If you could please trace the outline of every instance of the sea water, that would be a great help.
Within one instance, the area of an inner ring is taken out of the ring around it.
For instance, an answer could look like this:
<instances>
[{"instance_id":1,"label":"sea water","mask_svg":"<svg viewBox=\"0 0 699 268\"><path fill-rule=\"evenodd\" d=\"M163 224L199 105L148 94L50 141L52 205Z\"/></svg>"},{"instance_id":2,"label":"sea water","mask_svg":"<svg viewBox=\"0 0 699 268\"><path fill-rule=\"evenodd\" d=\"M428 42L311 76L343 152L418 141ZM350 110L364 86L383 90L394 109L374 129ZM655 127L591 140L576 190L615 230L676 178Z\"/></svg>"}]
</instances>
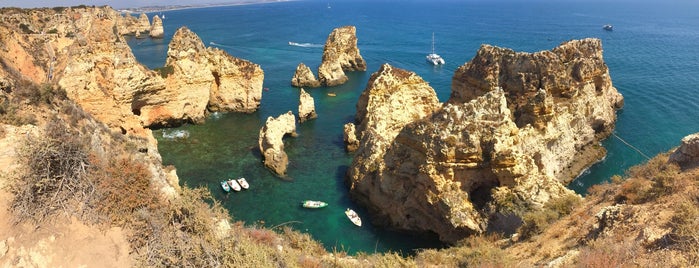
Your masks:
<instances>
[{"instance_id":1,"label":"sea water","mask_svg":"<svg viewBox=\"0 0 699 268\"><path fill-rule=\"evenodd\" d=\"M191 125L154 131L164 163L176 166L182 185L208 187L216 198L231 212L233 219L268 227L288 226L310 234L330 250L345 250L351 253L397 251L409 254L415 249L441 246L432 240L373 227L369 215L349 199L344 177L352 158L343 148L342 136L343 124L353 121L357 99L372 74L384 63L415 72L431 84L441 101L448 99L454 70L472 58L482 43L531 52L550 49L567 40L593 37L602 39L605 57L613 83L625 97L625 107L617 113L616 135L650 156L672 149L684 135L699 131L699 6L696 2L573 1L304 1L167 11L164 23L165 39L134 39L128 40L138 60L151 68L164 66L168 43L177 28L185 26L196 32L206 45L220 48L235 56L260 64L265 73L263 97L260 109L252 114L214 114L202 125ZM338 87L305 89L314 97L318 118L298 125L298 137L285 139L285 149L289 156L288 179L277 178L263 167L257 143L259 130L269 116L277 116L288 111L297 111L299 90L289 85L297 64L303 62L315 71L322 58L322 46L332 29L345 25L356 25L359 47L368 67L367 72L351 72L347 83ZM602 143L608 151L607 157L568 186L583 195L589 186L608 180L613 174L622 174L628 167L644 162L645 158L615 137L611 137ZM248 191L226 194L219 188L221 179L244 176L251 185ZM432 33L435 34L436 50L446 61L445 66L432 66L425 61L425 55L431 51ZM353 225L342 212L348 207L356 210L366 223L361 228ZM326 201L329 207L313 210L301 208L300 202L307 199ZM603 24L613 24L614 31L603 31Z\"/></svg>"}]
</instances>

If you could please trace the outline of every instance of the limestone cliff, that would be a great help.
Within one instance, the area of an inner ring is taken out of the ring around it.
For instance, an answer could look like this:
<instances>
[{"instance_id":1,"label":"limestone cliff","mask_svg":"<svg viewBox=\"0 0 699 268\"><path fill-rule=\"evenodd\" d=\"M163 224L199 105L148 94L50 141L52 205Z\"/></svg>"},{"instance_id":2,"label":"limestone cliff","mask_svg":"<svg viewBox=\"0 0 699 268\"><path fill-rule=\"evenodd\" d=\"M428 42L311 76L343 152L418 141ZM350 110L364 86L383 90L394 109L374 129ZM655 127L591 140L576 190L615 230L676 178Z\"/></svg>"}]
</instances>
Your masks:
<instances>
[{"instance_id":1,"label":"limestone cliff","mask_svg":"<svg viewBox=\"0 0 699 268\"><path fill-rule=\"evenodd\" d=\"M163 38L164 36L164 30L162 21L158 15L154 15L153 18L151 28L150 26L149 36L153 38Z\"/></svg>"},{"instance_id":2,"label":"limestone cliff","mask_svg":"<svg viewBox=\"0 0 699 268\"><path fill-rule=\"evenodd\" d=\"M258 143L260 151L263 157L264 165L278 175L285 176L288 163L288 157L284 149L283 137L287 135L296 136L296 126L295 117L291 111L284 114L281 115L276 118L270 116L266 121L264 126L260 129Z\"/></svg>"},{"instance_id":3,"label":"limestone cliff","mask_svg":"<svg viewBox=\"0 0 699 268\"><path fill-rule=\"evenodd\" d=\"M683 138L679 147L670 155L669 160L671 162L677 163L681 167L684 169L687 169L699 166L699 133L694 133Z\"/></svg>"},{"instance_id":4,"label":"limestone cliff","mask_svg":"<svg viewBox=\"0 0 699 268\"><path fill-rule=\"evenodd\" d=\"M348 79L344 71L366 71L366 63L362 57L357 46L356 28L353 26L346 26L334 29L328 37L325 45L321 64L318 69L318 79L323 86L335 86L345 83Z\"/></svg>"},{"instance_id":5,"label":"limestone cliff","mask_svg":"<svg viewBox=\"0 0 699 268\"><path fill-rule=\"evenodd\" d=\"M139 106L135 107L145 125L166 125L177 124L182 121L203 122L208 111L223 111L252 112L256 110L261 100L262 88L264 74L259 65L233 57L223 51L216 48L206 48L200 38L186 27L182 27L176 31L170 43L167 57L165 70L171 71L165 80L166 89L141 96L138 102Z\"/></svg>"},{"instance_id":6,"label":"limestone cliff","mask_svg":"<svg viewBox=\"0 0 699 268\"><path fill-rule=\"evenodd\" d=\"M107 16L116 18L117 22L117 29L120 35L133 35L137 37L141 34L145 34L149 32L151 28L150 22L147 16L143 13L137 18L128 13L122 15L119 11L114 10L110 9L105 9L105 13L111 13Z\"/></svg>"},{"instance_id":7,"label":"limestone cliff","mask_svg":"<svg viewBox=\"0 0 699 268\"><path fill-rule=\"evenodd\" d=\"M309 120L317 118L317 115L315 109L314 101L313 97L309 94L302 88L300 91L300 95L298 111L299 117L299 122L303 122Z\"/></svg>"},{"instance_id":8,"label":"limestone cliff","mask_svg":"<svg viewBox=\"0 0 699 268\"><path fill-rule=\"evenodd\" d=\"M361 95L357 104L356 127L356 136L359 141L359 146L352 164L348 172L351 191L353 197L366 206L373 208L376 198L381 198L377 191L380 187L385 191L399 190L386 185L387 188L378 185L381 184L373 179L380 179L386 164L384 160L385 153L392 142L405 125L419 119L430 115L441 106L434 90L424 80L414 73L384 64L379 70L372 75L365 90ZM345 129L349 131L354 127L346 125ZM353 133L346 133L350 141Z\"/></svg>"},{"instance_id":9,"label":"limestone cliff","mask_svg":"<svg viewBox=\"0 0 699 268\"><path fill-rule=\"evenodd\" d=\"M320 83L315 77L313 73L310 68L303 63L300 63L297 68L293 77L291 81L291 85L295 87L319 87Z\"/></svg>"},{"instance_id":10,"label":"limestone cliff","mask_svg":"<svg viewBox=\"0 0 699 268\"><path fill-rule=\"evenodd\" d=\"M587 39L565 43L551 51L532 53L516 53L507 49L483 46L473 60L458 69L454 76L452 97L442 109L423 119L417 117L389 131L360 127L360 148L348 173L352 196L367 207L376 217L375 222L398 229L437 234L442 241L453 242L470 234L483 232L489 228L500 228L490 221L514 208L523 209L540 207L551 199L571 192L562 185L604 155L598 142L613 129L616 117L614 109L620 107L622 98L612 85L603 59L600 40ZM376 108L363 109L361 97L358 103L357 122L363 122ZM377 120L376 126L393 126L393 119L389 116ZM367 140L367 135L380 137ZM378 147L372 140L381 140Z\"/></svg>"}]
</instances>

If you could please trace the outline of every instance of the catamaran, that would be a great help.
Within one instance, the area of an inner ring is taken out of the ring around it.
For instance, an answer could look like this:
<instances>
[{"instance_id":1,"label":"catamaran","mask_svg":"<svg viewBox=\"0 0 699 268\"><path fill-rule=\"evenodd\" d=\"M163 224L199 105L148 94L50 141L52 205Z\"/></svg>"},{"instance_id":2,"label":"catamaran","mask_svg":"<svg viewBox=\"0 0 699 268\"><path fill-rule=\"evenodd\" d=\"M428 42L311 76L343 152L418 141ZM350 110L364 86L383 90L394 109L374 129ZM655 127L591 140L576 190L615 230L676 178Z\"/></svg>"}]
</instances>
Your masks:
<instances>
[{"instance_id":1,"label":"catamaran","mask_svg":"<svg viewBox=\"0 0 699 268\"><path fill-rule=\"evenodd\" d=\"M445 64L445 62L443 58L439 55L435 53L435 47L434 34L433 32L432 39L432 53L431 53L426 56L426 60L434 65L441 65Z\"/></svg>"}]
</instances>

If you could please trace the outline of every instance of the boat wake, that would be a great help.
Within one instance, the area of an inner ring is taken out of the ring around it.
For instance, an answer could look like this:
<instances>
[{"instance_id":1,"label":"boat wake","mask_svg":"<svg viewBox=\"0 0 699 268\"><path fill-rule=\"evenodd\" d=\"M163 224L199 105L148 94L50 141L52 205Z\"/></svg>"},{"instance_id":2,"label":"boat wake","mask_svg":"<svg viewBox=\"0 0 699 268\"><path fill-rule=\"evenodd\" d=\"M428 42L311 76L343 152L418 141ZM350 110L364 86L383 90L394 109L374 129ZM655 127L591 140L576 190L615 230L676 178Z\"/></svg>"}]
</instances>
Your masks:
<instances>
[{"instance_id":1,"label":"boat wake","mask_svg":"<svg viewBox=\"0 0 699 268\"><path fill-rule=\"evenodd\" d=\"M289 45L294 46L310 48L316 48L323 47L323 45L322 44L304 43L288 42Z\"/></svg>"},{"instance_id":2,"label":"boat wake","mask_svg":"<svg viewBox=\"0 0 699 268\"><path fill-rule=\"evenodd\" d=\"M190 134L188 131L184 130L180 130L166 131L164 129L162 136L163 138L168 139L184 139L189 138Z\"/></svg>"},{"instance_id":3,"label":"boat wake","mask_svg":"<svg viewBox=\"0 0 699 268\"><path fill-rule=\"evenodd\" d=\"M222 47L230 48L234 48L233 46L223 45L225 44L220 44L213 42L208 43L213 46Z\"/></svg>"}]
</instances>

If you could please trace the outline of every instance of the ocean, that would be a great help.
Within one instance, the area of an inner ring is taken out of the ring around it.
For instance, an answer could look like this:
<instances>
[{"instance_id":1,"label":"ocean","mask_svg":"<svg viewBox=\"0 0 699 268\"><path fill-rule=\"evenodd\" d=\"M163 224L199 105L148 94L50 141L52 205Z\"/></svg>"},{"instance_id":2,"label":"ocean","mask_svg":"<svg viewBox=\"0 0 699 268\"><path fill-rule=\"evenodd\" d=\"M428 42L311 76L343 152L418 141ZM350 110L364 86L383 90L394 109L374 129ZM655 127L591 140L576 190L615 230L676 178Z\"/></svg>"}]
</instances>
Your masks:
<instances>
[{"instance_id":1,"label":"ocean","mask_svg":"<svg viewBox=\"0 0 699 268\"><path fill-rule=\"evenodd\" d=\"M384 63L415 72L431 84L441 101L448 100L453 72L473 57L482 43L531 52L550 49L567 40L594 37L602 39L605 60L609 67L613 83L625 98L625 106L618 113L615 135L602 142L609 154L568 186L583 195L591 185L607 181L610 177L645 161L645 157L621 141L625 141L650 156L665 152L678 145L683 136L699 130L699 2L571 1L374 1L300 1L168 11L148 14L164 16L165 39L130 39L129 43L139 61L151 68L164 66L169 40L179 27L185 26L197 33L207 46L219 47L234 56L260 64L265 73L263 97L260 109L253 114L214 114L202 125L190 125L154 131L164 163L176 167L182 185L208 187L216 198L230 211L234 220L244 221L247 225L274 228L288 226L311 235L329 250L344 250L351 254L395 251L411 254L415 249L441 247L436 241L373 227L365 210L351 202L343 178L353 155L343 150L342 125L354 119L356 102L371 75ZM297 113L299 90L289 85L297 64L303 62L315 71L322 58L322 46L332 29L345 25L356 25L359 47L368 67L367 72L351 72L347 83L338 87L306 89L315 99L318 119L297 125L298 137L285 139L285 148L289 156L288 180L279 179L263 167L257 145L259 130L269 116L277 116L290 110ZM249 191L226 194L220 189L219 180L244 176L252 186ZM446 65L435 67L425 62L425 55L430 52L432 32L435 36L436 52L446 60ZM348 207L356 210L366 223L360 228L353 225L342 212ZM329 207L316 210L302 209L299 202L308 199L329 202ZM614 32L602 30L603 24L613 24ZM327 96L328 91L336 93L336 97Z\"/></svg>"}]
</instances>

